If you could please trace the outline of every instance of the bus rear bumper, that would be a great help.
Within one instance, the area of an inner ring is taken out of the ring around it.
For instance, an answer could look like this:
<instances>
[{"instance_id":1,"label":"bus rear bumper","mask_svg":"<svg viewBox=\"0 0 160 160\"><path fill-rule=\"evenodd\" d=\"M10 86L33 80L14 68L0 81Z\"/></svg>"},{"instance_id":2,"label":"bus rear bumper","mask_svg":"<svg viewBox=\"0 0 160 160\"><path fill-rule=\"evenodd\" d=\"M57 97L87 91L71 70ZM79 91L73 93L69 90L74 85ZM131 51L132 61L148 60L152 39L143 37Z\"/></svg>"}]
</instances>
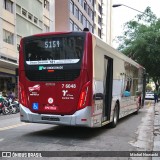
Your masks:
<instances>
[{"instance_id":1,"label":"bus rear bumper","mask_svg":"<svg viewBox=\"0 0 160 160\"><path fill-rule=\"evenodd\" d=\"M20 104L20 119L22 122L33 123L42 123L47 124L64 125L77 126L92 127L91 124L91 107L89 107L89 106L81 110L77 111L72 115L66 115L60 116L62 115L43 114L39 114L31 112L30 109L27 108Z\"/></svg>"}]
</instances>

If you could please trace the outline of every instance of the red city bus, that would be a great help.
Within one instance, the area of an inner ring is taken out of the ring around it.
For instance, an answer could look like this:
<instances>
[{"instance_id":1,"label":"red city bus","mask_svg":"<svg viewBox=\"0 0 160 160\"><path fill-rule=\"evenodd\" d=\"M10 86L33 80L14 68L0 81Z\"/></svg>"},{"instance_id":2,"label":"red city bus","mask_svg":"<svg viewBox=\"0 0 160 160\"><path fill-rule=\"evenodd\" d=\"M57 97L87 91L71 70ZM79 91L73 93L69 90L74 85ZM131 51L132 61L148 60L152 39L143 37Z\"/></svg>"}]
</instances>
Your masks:
<instances>
[{"instance_id":1,"label":"red city bus","mask_svg":"<svg viewBox=\"0 0 160 160\"><path fill-rule=\"evenodd\" d=\"M64 125L94 127L100 127L110 122L114 128L116 126L118 119L134 112L138 112L140 109L136 98L140 97L143 89L143 76L144 68L126 56L112 48L94 35L89 32L53 32L29 36L22 39L20 44L19 67L19 90L20 112L20 117L22 122L41 123ZM136 92L141 93L137 96Z\"/></svg>"}]
</instances>

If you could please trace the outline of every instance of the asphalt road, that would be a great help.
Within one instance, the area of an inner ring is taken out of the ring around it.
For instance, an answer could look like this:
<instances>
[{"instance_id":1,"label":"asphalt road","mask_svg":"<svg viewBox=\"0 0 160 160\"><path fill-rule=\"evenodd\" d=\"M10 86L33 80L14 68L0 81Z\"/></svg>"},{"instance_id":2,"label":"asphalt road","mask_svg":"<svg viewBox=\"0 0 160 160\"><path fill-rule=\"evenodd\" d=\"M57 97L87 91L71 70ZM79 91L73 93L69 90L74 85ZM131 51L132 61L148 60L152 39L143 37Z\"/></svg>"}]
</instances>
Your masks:
<instances>
[{"instance_id":1,"label":"asphalt road","mask_svg":"<svg viewBox=\"0 0 160 160\"><path fill-rule=\"evenodd\" d=\"M145 107L141 109L138 115L133 114L124 118L120 120L116 128L111 128L107 126L100 128L93 128L95 129L87 128L75 127L61 126L42 124L36 124L24 123L20 122L19 118L19 114L11 115L0 115L0 151L71 151L131 151L129 152L141 150L140 151L152 150L152 136L150 133L152 130L152 121L153 117L152 102L148 101L145 106ZM114 154L112 158L117 160L121 159L126 160L124 159L131 160L135 158L121 158L117 157L113 158ZM102 157L97 159L111 159L111 158ZM82 157L82 159L88 159L90 158ZM68 157L68 160L74 158ZM81 159L79 156L75 159ZM63 159L61 158L54 158L55 159ZM97 158L92 157L91 159L95 159ZM124 153L120 152L118 153Z\"/></svg>"}]
</instances>

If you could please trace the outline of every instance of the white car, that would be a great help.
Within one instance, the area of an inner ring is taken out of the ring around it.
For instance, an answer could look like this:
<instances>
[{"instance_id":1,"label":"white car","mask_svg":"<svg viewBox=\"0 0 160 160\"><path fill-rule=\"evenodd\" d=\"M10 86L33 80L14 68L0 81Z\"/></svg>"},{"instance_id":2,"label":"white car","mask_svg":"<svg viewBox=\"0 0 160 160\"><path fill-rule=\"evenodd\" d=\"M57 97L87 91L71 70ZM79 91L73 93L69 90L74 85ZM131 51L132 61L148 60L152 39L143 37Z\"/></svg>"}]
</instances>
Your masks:
<instances>
[{"instance_id":1,"label":"white car","mask_svg":"<svg viewBox=\"0 0 160 160\"><path fill-rule=\"evenodd\" d=\"M154 100L154 93L152 92L146 92L145 99L152 100Z\"/></svg>"}]
</instances>

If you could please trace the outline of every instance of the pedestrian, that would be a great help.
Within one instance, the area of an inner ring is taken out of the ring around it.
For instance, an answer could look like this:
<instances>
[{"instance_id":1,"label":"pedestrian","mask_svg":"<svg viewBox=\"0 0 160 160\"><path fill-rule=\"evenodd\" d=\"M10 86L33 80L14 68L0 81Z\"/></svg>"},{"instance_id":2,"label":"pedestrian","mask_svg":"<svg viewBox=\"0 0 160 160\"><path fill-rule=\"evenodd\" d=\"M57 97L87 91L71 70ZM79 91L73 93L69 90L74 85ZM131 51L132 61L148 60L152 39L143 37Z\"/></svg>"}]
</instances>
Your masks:
<instances>
[{"instance_id":1,"label":"pedestrian","mask_svg":"<svg viewBox=\"0 0 160 160\"><path fill-rule=\"evenodd\" d=\"M7 100L12 99L10 100L14 101L14 97L15 98L12 92L13 91L10 91L7 98L9 99Z\"/></svg>"},{"instance_id":2,"label":"pedestrian","mask_svg":"<svg viewBox=\"0 0 160 160\"><path fill-rule=\"evenodd\" d=\"M158 93L155 88L154 93L154 99L155 103L158 103Z\"/></svg>"}]
</instances>

